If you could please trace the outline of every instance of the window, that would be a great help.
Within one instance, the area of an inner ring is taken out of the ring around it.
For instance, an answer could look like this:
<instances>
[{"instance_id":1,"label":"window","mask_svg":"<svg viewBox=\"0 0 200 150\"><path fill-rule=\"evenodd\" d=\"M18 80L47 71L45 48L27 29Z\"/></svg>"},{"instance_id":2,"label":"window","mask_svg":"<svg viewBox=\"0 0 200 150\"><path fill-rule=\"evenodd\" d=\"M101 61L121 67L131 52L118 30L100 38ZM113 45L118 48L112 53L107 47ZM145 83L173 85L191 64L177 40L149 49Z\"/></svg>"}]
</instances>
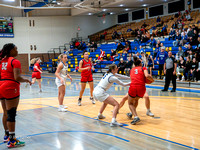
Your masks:
<instances>
[{"instance_id":1,"label":"window","mask_svg":"<svg viewBox=\"0 0 200 150\"><path fill-rule=\"evenodd\" d=\"M163 5L158 5L160 6L157 6L149 8L149 17L157 16L162 15L163 15Z\"/></svg>"},{"instance_id":2,"label":"window","mask_svg":"<svg viewBox=\"0 0 200 150\"><path fill-rule=\"evenodd\" d=\"M193 0L193 8L200 8L200 0Z\"/></svg>"},{"instance_id":3,"label":"window","mask_svg":"<svg viewBox=\"0 0 200 150\"><path fill-rule=\"evenodd\" d=\"M144 9L140 10L132 12L132 20L144 19Z\"/></svg>"},{"instance_id":4,"label":"window","mask_svg":"<svg viewBox=\"0 0 200 150\"><path fill-rule=\"evenodd\" d=\"M128 22L129 21L128 17L129 17L128 13L124 14L118 15L118 23Z\"/></svg>"},{"instance_id":5,"label":"window","mask_svg":"<svg viewBox=\"0 0 200 150\"><path fill-rule=\"evenodd\" d=\"M168 13L172 13L180 11L184 11L185 9L185 0L178 0L180 1L169 3L168 6Z\"/></svg>"}]
</instances>

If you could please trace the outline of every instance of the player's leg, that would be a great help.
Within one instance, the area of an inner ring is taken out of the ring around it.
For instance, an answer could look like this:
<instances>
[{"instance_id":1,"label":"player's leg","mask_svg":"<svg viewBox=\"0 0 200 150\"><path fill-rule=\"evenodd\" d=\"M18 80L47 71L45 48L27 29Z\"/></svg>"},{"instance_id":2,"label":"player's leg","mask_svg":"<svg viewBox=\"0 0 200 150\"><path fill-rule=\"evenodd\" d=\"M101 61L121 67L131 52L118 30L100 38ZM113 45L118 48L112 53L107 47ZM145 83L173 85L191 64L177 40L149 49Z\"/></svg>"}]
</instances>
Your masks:
<instances>
[{"instance_id":1,"label":"player's leg","mask_svg":"<svg viewBox=\"0 0 200 150\"><path fill-rule=\"evenodd\" d=\"M146 91L143 98L145 99L145 105L147 110L146 115L153 117L154 117L154 114L151 112L150 107L150 100L149 96L147 92Z\"/></svg>"},{"instance_id":2,"label":"player's leg","mask_svg":"<svg viewBox=\"0 0 200 150\"><path fill-rule=\"evenodd\" d=\"M81 89L79 94L78 105L81 106L81 102L84 91L86 87L86 82L81 82Z\"/></svg>"},{"instance_id":3,"label":"player's leg","mask_svg":"<svg viewBox=\"0 0 200 150\"><path fill-rule=\"evenodd\" d=\"M95 101L93 97L93 92L94 88L93 81L91 82L87 82L89 83L90 91L90 97L91 95L90 99L92 102L92 104L95 104Z\"/></svg>"},{"instance_id":4,"label":"player's leg","mask_svg":"<svg viewBox=\"0 0 200 150\"><path fill-rule=\"evenodd\" d=\"M58 111L62 112L66 112L68 110L66 109L65 108L63 104L65 93L65 85L61 85L60 87L59 85L58 92L59 94L58 95L59 107Z\"/></svg>"},{"instance_id":5,"label":"player's leg","mask_svg":"<svg viewBox=\"0 0 200 150\"><path fill-rule=\"evenodd\" d=\"M139 97L135 97L135 98L128 96L128 99L129 107L131 111L134 116L134 118L132 122L130 123L134 125L135 124L139 122L140 120L140 118L138 117L136 109L138 104Z\"/></svg>"},{"instance_id":6,"label":"player's leg","mask_svg":"<svg viewBox=\"0 0 200 150\"><path fill-rule=\"evenodd\" d=\"M3 111L2 123L3 123L4 128L5 132L4 139L4 143L8 142L9 132L7 125L7 117L8 119L6 108L5 99L2 99L1 102L2 107Z\"/></svg>"}]
</instances>

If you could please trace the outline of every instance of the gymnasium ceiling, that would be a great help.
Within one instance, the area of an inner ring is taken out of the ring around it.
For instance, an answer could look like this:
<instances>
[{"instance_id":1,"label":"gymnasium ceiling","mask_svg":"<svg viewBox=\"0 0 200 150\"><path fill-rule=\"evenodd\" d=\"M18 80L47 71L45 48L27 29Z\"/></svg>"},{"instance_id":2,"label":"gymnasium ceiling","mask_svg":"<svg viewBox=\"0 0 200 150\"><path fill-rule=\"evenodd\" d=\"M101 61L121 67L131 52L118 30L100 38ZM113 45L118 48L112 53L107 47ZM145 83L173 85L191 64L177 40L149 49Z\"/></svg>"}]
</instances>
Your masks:
<instances>
[{"instance_id":1,"label":"gymnasium ceiling","mask_svg":"<svg viewBox=\"0 0 200 150\"><path fill-rule=\"evenodd\" d=\"M176 0L0 0L0 6L3 7L7 7L19 9L27 9L31 7L31 8L38 9L49 9L53 11L53 10L62 9L71 9L72 15L92 15L113 14L117 14L142 8L145 8L150 6L157 5L174 1ZM33 7L38 3L43 3L42 8L41 6Z\"/></svg>"}]
</instances>

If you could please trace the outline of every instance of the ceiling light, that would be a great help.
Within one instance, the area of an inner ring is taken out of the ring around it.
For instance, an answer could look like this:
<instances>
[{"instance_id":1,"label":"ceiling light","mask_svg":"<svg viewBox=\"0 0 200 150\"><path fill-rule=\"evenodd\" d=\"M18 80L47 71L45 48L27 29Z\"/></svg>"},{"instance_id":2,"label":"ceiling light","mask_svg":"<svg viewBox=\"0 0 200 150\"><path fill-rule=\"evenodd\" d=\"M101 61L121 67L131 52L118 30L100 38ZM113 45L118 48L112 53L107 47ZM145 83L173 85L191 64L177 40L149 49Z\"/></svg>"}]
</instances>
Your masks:
<instances>
[{"instance_id":1,"label":"ceiling light","mask_svg":"<svg viewBox=\"0 0 200 150\"><path fill-rule=\"evenodd\" d=\"M110 15L111 15L115 13L111 12Z\"/></svg>"},{"instance_id":2,"label":"ceiling light","mask_svg":"<svg viewBox=\"0 0 200 150\"><path fill-rule=\"evenodd\" d=\"M145 7L148 5L146 4L141 5Z\"/></svg>"},{"instance_id":3,"label":"ceiling light","mask_svg":"<svg viewBox=\"0 0 200 150\"><path fill-rule=\"evenodd\" d=\"M15 2L15 0L3 0L6 2Z\"/></svg>"},{"instance_id":4,"label":"ceiling light","mask_svg":"<svg viewBox=\"0 0 200 150\"><path fill-rule=\"evenodd\" d=\"M88 13L88 15L92 15L92 13Z\"/></svg>"},{"instance_id":5,"label":"ceiling light","mask_svg":"<svg viewBox=\"0 0 200 150\"><path fill-rule=\"evenodd\" d=\"M101 10L104 11L106 11L106 9Z\"/></svg>"},{"instance_id":6,"label":"ceiling light","mask_svg":"<svg viewBox=\"0 0 200 150\"><path fill-rule=\"evenodd\" d=\"M118 6L122 7L125 5L121 4Z\"/></svg>"},{"instance_id":7,"label":"ceiling light","mask_svg":"<svg viewBox=\"0 0 200 150\"><path fill-rule=\"evenodd\" d=\"M125 11L128 11L130 9L125 9Z\"/></svg>"}]
</instances>

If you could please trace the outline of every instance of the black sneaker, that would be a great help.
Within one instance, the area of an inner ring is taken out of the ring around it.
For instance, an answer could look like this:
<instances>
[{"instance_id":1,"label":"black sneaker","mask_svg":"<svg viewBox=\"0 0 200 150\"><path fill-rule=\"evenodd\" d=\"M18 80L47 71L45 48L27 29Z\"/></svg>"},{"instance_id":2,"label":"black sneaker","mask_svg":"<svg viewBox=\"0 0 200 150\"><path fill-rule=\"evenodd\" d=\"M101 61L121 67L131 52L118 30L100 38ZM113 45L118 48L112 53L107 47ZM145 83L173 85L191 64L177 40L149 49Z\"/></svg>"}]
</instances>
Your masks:
<instances>
[{"instance_id":1,"label":"black sneaker","mask_svg":"<svg viewBox=\"0 0 200 150\"><path fill-rule=\"evenodd\" d=\"M78 101L78 106L81 106L81 100L83 99L79 98Z\"/></svg>"},{"instance_id":2,"label":"black sneaker","mask_svg":"<svg viewBox=\"0 0 200 150\"><path fill-rule=\"evenodd\" d=\"M128 113L126 114L129 119L132 119L132 113Z\"/></svg>"},{"instance_id":3,"label":"black sneaker","mask_svg":"<svg viewBox=\"0 0 200 150\"><path fill-rule=\"evenodd\" d=\"M176 90L172 89L171 92L176 92Z\"/></svg>"},{"instance_id":4,"label":"black sneaker","mask_svg":"<svg viewBox=\"0 0 200 150\"><path fill-rule=\"evenodd\" d=\"M133 125L134 125L139 122L140 122L140 118L138 116L136 119L135 117L131 123Z\"/></svg>"},{"instance_id":5,"label":"black sneaker","mask_svg":"<svg viewBox=\"0 0 200 150\"><path fill-rule=\"evenodd\" d=\"M164 92L169 90L164 89L160 91Z\"/></svg>"}]
</instances>

